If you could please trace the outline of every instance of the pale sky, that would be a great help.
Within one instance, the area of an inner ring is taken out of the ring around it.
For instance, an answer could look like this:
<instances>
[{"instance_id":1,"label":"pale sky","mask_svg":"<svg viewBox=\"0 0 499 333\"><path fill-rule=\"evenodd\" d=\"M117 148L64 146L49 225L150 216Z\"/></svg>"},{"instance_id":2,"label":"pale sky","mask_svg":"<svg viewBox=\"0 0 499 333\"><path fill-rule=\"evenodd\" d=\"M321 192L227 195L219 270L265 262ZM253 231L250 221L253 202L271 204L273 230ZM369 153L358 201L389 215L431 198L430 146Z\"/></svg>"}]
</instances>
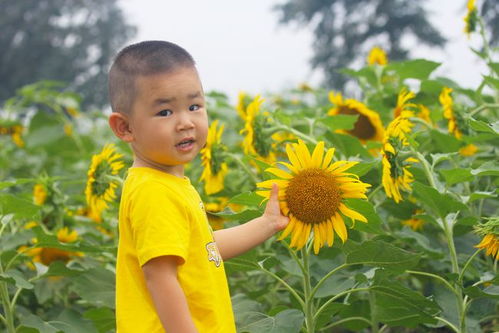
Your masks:
<instances>
[{"instance_id":1,"label":"pale sky","mask_svg":"<svg viewBox=\"0 0 499 333\"><path fill-rule=\"evenodd\" d=\"M129 21L138 27L138 34L131 42L153 39L167 40L179 44L191 53L196 61L205 90L219 90L228 94L233 103L240 89L252 94L270 92L279 92L284 89L294 87L303 82L308 82L314 85L320 82L321 76L320 72L312 72L308 63L312 53L312 35L310 27L299 30L292 26L278 25L278 14L271 9L283 0L263 0L241 1L226 0L204 1L187 0L179 1L157 0L121 0L121 5ZM470 45L479 46L477 37L468 40L463 32L463 17L466 11L466 0L427 0L427 7L432 15L430 19L449 40L446 51L438 51L427 48L415 48L411 58L423 57L429 60L445 63L438 69L438 74L452 78L462 86L469 88L476 88L480 82L481 72L485 73L484 67L469 49Z\"/></svg>"}]
</instances>

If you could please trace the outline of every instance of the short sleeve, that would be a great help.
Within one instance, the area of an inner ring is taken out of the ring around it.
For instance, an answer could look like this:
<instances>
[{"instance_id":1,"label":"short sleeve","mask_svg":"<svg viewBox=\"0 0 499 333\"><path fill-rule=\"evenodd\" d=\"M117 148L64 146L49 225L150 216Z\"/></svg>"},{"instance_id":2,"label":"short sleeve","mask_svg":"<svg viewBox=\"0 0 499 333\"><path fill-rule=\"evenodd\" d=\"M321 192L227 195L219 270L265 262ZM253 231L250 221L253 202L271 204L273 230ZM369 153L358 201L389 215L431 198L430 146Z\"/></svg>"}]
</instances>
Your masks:
<instances>
[{"instance_id":1,"label":"short sleeve","mask_svg":"<svg viewBox=\"0 0 499 333\"><path fill-rule=\"evenodd\" d=\"M188 215L180 197L165 185L160 183L150 182L143 185L136 189L131 197L129 214L133 238L135 245L140 266L142 266L149 260L160 256L171 255L179 257L182 264L186 259L188 254L190 229Z\"/></svg>"}]
</instances>

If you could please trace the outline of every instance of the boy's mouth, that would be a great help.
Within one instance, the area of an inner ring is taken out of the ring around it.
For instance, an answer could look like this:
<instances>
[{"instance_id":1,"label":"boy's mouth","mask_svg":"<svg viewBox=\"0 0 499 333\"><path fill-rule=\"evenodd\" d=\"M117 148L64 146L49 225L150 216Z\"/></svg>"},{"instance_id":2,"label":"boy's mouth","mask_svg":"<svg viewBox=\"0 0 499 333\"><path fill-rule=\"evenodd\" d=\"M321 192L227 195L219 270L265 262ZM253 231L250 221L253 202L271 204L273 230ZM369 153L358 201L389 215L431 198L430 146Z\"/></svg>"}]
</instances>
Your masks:
<instances>
[{"instance_id":1,"label":"boy's mouth","mask_svg":"<svg viewBox=\"0 0 499 333\"><path fill-rule=\"evenodd\" d=\"M194 138L190 137L191 138L185 138L177 144L175 146L180 149L183 150L190 149L195 141Z\"/></svg>"}]
</instances>

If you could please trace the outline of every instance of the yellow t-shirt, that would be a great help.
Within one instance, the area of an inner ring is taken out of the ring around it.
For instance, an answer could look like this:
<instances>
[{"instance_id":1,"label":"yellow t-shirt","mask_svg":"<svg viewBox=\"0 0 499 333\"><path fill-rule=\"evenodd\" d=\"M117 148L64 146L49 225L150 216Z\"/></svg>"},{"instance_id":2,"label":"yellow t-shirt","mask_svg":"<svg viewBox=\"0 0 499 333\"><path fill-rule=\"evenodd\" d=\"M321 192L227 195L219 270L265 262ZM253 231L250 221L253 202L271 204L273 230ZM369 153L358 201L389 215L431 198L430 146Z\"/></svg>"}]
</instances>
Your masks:
<instances>
[{"instance_id":1,"label":"yellow t-shirt","mask_svg":"<svg viewBox=\"0 0 499 333\"><path fill-rule=\"evenodd\" d=\"M232 307L223 262L220 256L199 195L187 178L180 178L161 171L145 167L135 167L129 169L123 188L119 214L119 239L116 274L116 307L117 333L161 333L165 332L157 314L151 297L148 291L141 266L151 259L162 255L172 255L180 257L182 262L178 267L178 280L186 296L191 315L199 332L234 333L235 329Z\"/></svg>"}]
</instances>

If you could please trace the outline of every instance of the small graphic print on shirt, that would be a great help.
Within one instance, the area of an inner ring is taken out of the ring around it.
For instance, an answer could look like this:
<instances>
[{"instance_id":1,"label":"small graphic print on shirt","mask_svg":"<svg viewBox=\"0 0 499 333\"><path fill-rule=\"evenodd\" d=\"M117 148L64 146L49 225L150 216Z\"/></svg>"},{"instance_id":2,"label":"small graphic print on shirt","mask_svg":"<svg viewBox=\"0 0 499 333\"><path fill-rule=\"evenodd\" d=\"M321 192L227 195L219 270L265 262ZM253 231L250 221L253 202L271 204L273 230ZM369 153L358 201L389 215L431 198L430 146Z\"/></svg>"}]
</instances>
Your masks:
<instances>
[{"instance_id":1,"label":"small graphic print on shirt","mask_svg":"<svg viewBox=\"0 0 499 333\"><path fill-rule=\"evenodd\" d=\"M222 261L221 257L218 251L218 249L215 242L211 242L205 245L208 253L208 259L209 261L213 261L215 263L216 267L219 267Z\"/></svg>"},{"instance_id":2,"label":"small graphic print on shirt","mask_svg":"<svg viewBox=\"0 0 499 333\"><path fill-rule=\"evenodd\" d=\"M204 205L202 201L200 201L199 204L200 207L203 212L205 212L205 208Z\"/></svg>"}]
</instances>

